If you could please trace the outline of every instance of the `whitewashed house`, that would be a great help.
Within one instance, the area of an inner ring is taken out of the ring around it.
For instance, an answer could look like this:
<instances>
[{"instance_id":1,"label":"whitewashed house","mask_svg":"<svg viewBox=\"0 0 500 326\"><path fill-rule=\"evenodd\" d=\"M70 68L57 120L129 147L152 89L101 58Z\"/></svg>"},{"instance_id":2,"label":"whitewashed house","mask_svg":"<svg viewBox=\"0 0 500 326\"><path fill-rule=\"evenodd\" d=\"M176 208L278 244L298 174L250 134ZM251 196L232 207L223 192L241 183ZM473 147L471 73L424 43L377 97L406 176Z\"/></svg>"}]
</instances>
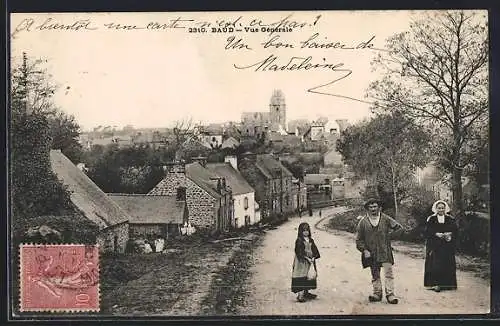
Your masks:
<instances>
[{"instance_id":1,"label":"whitewashed house","mask_svg":"<svg viewBox=\"0 0 500 326\"><path fill-rule=\"evenodd\" d=\"M227 156L224 163L207 163L206 168L219 177L224 178L226 183L232 189L233 205L234 203L232 226L236 228L252 225L260 221L260 219L256 212L255 191L240 173L237 167L237 160L235 156Z\"/></svg>"}]
</instances>

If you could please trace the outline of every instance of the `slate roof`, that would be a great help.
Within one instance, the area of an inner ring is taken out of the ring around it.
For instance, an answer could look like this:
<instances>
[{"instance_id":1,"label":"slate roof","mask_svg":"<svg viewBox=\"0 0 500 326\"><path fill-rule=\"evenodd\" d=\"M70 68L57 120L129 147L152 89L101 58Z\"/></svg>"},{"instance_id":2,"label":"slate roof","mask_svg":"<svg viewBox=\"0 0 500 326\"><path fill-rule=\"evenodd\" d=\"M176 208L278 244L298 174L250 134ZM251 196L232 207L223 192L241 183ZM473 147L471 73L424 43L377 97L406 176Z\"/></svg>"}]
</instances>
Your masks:
<instances>
[{"instance_id":1,"label":"slate roof","mask_svg":"<svg viewBox=\"0 0 500 326\"><path fill-rule=\"evenodd\" d=\"M256 166L266 177L271 178L275 178L279 176L278 174L281 169L283 176L293 176L291 172L287 169L276 159L270 154L258 154L256 160Z\"/></svg>"},{"instance_id":2,"label":"slate roof","mask_svg":"<svg viewBox=\"0 0 500 326\"><path fill-rule=\"evenodd\" d=\"M186 177L197 185L205 191L214 198L219 198L227 193L226 191L222 190L222 194L217 191L218 176L204 167L198 162L193 163L187 164L183 167L185 167L185 171ZM147 195L166 195L165 188L167 185L166 179L162 179Z\"/></svg>"},{"instance_id":3,"label":"slate roof","mask_svg":"<svg viewBox=\"0 0 500 326\"><path fill-rule=\"evenodd\" d=\"M265 123L269 123L270 119L270 113L268 112L243 112L241 118L245 123L253 122L258 124Z\"/></svg>"},{"instance_id":4,"label":"slate roof","mask_svg":"<svg viewBox=\"0 0 500 326\"><path fill-rule=\"evenodd\" d=\"M89 219L98 225L100 229L125 222L130 220L130 216L123 210L112 200L83 172L76 166L59 150L51 150L50 154L51 168L61 182L66 185L71 193L71 202Z\"/></svg>"},{"instance_id":5,"label":"slate roof","mask_svg":"<svg viewBox=\"0 0 500 326\"><path fill-rule=\"evenodd\" d=\"M141 195L133 194L109 194L107 195L129 214L131 218L129 221L130 224L165 224L170 223L181 224L183 223L184 211L186 203L183 201L177 201L175 196L170 196Z\"/></svg>"},{"instance_id":6,"label":"slate roof","mask_svg":"<svg viewBox=\"0 0 500 326\"><path fill-rule=\"evenodd\" d=\"M226 183L231 189L233 194L236 195L251 193L255 191L239 172L232 167L230 163L210 163L205 167L209 170L221 177L223 177L226 179Z\"/></svg>"},{"instance_id":7,"label":"slate roof","mask_svg":"<svg viewBox=\"0 0 500 326\"><path fill-rule=\"evenodd\" d=\"M219 177L214 173L205 168L199 163L195 162L196 163L191 163L186 165L186 176L203 189L211 195L216 198L222 197L221 195L217 190L217 180L212 179Z\"/></svg>"},{"instance_id":8,"label":"slate roof","mask_svg":"<svg viewBox=\"0 0 500 326\"><path fill-rule=\"evenodd\" d=\"M233 137L229 137L223 142L221 147L224 148L234 148L238 147L240 143Z\"/></svg>"},{"instance_id":9,"label":"slate roof","mask_svg":"<svg viewBox=\"0 0 500 326\"><path fill-rule=\"evenodd\" d=\"M306 174L304 177L304 183L307 185L321 185L326 184L325 179L329 179L331 182L334 178L334 177L330 175L326 174Z\"/></svg>"}]
</instances>

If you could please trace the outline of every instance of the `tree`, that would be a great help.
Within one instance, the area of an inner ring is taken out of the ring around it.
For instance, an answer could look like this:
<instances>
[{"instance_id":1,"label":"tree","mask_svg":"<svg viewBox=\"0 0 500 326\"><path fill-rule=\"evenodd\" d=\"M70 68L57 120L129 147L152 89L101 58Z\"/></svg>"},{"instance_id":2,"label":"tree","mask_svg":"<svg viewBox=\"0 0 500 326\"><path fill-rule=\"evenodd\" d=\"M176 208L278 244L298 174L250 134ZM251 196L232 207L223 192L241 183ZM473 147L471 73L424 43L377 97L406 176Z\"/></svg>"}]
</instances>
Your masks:
<instances>
[{"instance_id":1,"label":"tree","mask_svg":"<svg viewBox=\"0 0 500 326\"><path fill-rule=\"evenodd\" d=\"M19 65L14 65L11 76L12 80L11 87L11 106L12 118L21 117L27 115L33 115L40 114L45 115L53 113L56 111L52 98L57 88L56 85L52 82L51 77L40 65L45 61L40 59L34 60L30 60L27 54L23 52L22 61Z\"/></svg>"},{"instance_id":2,"label":"tree","mask_svg":"<svg viewBox=\"0 0 500 326\"><path fill-rule=\"evenodd\" d=\"M463 196L461 179L464 169L468 166L485 143L479 146L471 146L474 142L476 130L487 129L488 119L488 40L486 18L473 12L455 11L430 13L426 18L413 22L407 32L397 34L387 40L388 52L381 54L372 63L383 70L383 78L371 84L368 92L376 101L375 105L380 109L392 112L396 111L414 119L434 135L435 152L439 163L451 176L451 183L453 194L453 205L458 216L464 216Z\"/></svg>"},{"instance_id":3,"label":"tree","mask_svg":"<svg viewBox=\"0 0 500 326\"><path fill-rule=\"evenodd\" d=\"M164 176L163 165L173 159L173 154L169 153L168 149L154 149L150 147L141 146L126 148L121 148L116 144L110 144L104 147L102 146L93 146L91 150L85 154L84 162L89 166L88 176L105 192L110 193L137 193L144 194L148 192L161 181Z\"/></svg>"},{"instance_id":4,"label":"tree","mask_svg":"<svg viewBox=\"0 0 500 326\"><path fill-rule=\"evenodd\" d=\"M30 60L25 52L23 55L21 65L14 67L12 74L12 79L11 100L12 118L17 118L23 116L29 116L34 117L38 115L43 116L47 119L49 123L51 142L51 149L59 149L75 163L78 163L82 154L82 147L78 141L80 131L80 127L73 116L67 114L58 109L53 102L52 99L58 87L52 82L51 75L43 68L43 64L47 60Z\"/></svg>"},{"instance_id":5,"label":"tree","mask_svg":"<svg viewBox=\"0 0 500 326\"><path fill-rule=\"evenodd\" d=\"M304 180L305 170L305 166L303 160L300 158L292 162L285 160L281 160L282 165L290 171L294 177L302 181Z\"/></svg>"},{"instance_id":6,"label":"tree","mask_svg":"<svg viewBox=\"0 0 500 326\"><path fill-rule=\"evenodd\" d=\"M55 88L51 83L50 77L40 68L41 60L29 60L27 55L23 53L22 64L13 67L12 76L11 101L11 123L10 128L11 136L10 146L11 154L10 159L12 211L15 224L26 218L31 218L42 215L48 215L66 212L71 210L70 197L68 192L51 170L49 155L51 142L49 119L48 116L55 111L52 101L52 96Z\"/></svg>"},{"instance_id":7,"label":"tree","mask_svg":"<svg viewBox=\"0 0 500 326\"><path fill-rule=\"evenodd\" d=\"M173 133L174 137L174 144L173 144L176 153L182 148L185 142L189 137L193 135L194 127L193 118L184 118L179 120L174 123Z\"/></svg>"},{"instance_id":8,"label":"tree","mask_svg":"<svg viewBox=\"0 0 500 326\"><path fill-rule=\"evenodd\" d=\"M417 167L423 167L428 161L428 151L430 139L427 133L409 119L398 113L379 115L369 121L364 121L356 125L349 127L342 133L342 137L338 140L336 149L342 154L344 162L352 167L355 173L375 182L380 188L379 193L391 192L397 217L398 214L398 204L405 196L406 191L409 187L415 171Z\"/></svg>"},{"instance_id":9,"label":"tree","mask_svg":"<svg viewBox=\"0 0 500 326\"><path fill-rule=\"evenodd\" d=\"M51 143L51 148L61 150L63 154L67 156L75 165L81 161L83 153L83 149L78 139L80 132L80 127L73 116L61 111L57 111L49 116L52 142Z\"/></svg>"}]
</instances>

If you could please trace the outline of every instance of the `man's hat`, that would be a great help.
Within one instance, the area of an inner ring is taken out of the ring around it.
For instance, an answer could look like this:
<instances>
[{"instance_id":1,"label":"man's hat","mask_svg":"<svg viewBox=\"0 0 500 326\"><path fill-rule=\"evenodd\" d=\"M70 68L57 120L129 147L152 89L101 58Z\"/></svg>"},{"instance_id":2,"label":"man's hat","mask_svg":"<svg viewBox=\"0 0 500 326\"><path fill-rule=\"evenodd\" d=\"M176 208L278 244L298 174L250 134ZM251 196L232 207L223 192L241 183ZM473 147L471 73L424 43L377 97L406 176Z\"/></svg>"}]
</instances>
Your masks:
<instances>
[{"instance_id":1,"label":"man's hat","mask_svg":"<svg viewBox=\"0 0 500 326\"><path fill-rule=\"evenodd\" d=\"M366 200L364 204L364 208L367 209L369 205L376 203L377 204L380 206L381 206L381 202L377 199L373 198L370 198Z\"/></svg>"}]
</instances>

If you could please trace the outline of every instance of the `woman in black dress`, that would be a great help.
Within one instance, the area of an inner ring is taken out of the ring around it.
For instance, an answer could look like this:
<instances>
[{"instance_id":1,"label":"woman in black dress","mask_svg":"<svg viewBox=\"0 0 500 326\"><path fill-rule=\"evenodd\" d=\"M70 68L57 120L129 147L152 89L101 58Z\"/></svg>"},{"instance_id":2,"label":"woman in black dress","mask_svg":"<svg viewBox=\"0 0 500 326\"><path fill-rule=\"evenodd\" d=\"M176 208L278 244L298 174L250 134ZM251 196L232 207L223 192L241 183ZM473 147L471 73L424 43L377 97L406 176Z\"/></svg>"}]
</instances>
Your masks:
<instances>
[{"instance_id":1,"label":"woman in black dress","mask_svg":"<svg viewBox=\"0 0 500 326\"><path fill-rule=\"evenodd\" d=\"M425 233L426 239L426 251L424 281L424 286L437 292L444 290L455 290L457 287L456 270L455 249L457 234L457 226L454 217L448 214L451 209L445 201L439 200L433 204L432 211L435 213L427 218L426 229Z\"/></svg>"}]
</instances>

